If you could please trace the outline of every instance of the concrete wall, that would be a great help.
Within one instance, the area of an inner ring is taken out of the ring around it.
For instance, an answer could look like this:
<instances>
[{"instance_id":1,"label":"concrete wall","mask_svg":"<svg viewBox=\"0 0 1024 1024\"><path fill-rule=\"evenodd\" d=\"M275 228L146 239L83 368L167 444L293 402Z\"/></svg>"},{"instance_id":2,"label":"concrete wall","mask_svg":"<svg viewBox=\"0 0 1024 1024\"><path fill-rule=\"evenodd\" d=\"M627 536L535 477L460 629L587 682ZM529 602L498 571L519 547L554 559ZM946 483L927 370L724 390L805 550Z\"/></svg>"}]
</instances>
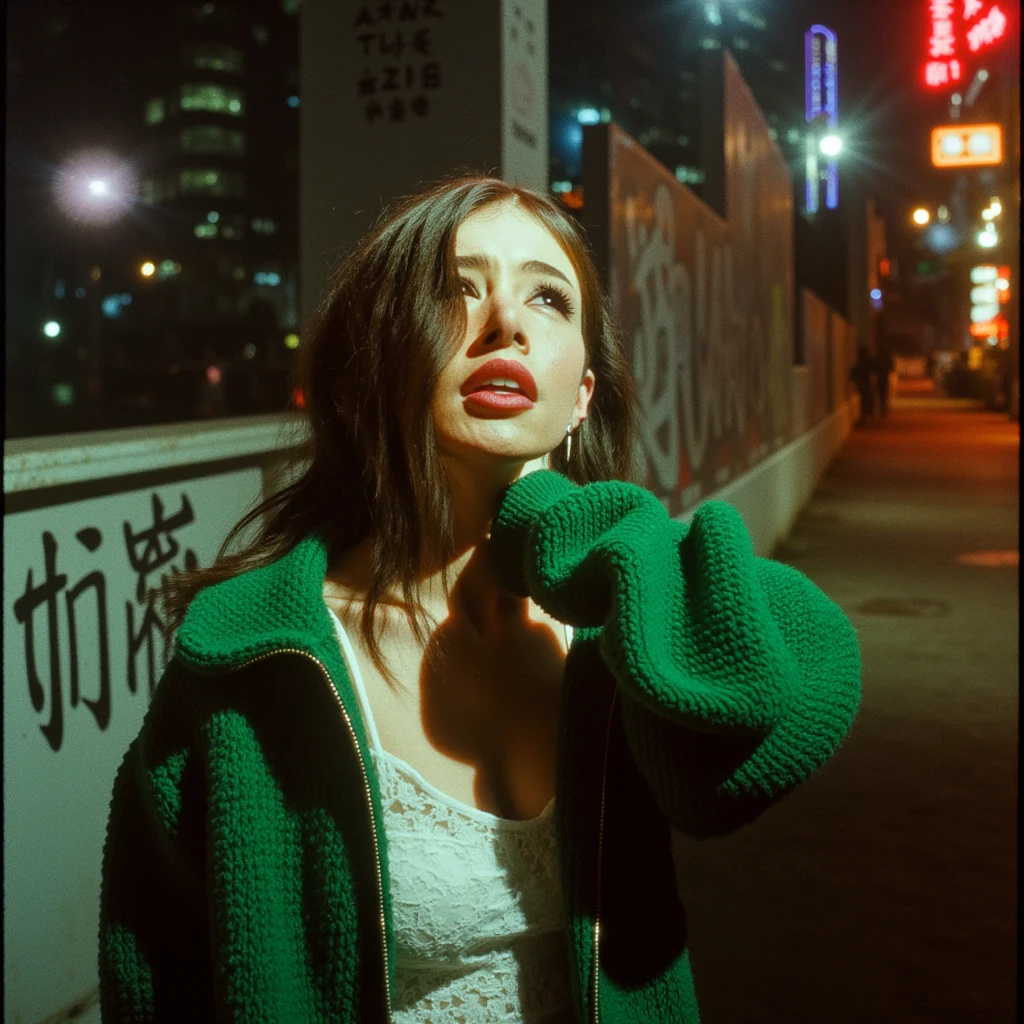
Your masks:
<instances>
[{"instance_id":1,"label":"concrete wall","mask_svg":"<svg viewBox=\"0 0 1024 1024\"><path fill-rule=\"evenodd\" d=\"M232 524L278 482L282 454L295 444L294 416L261 417L20 440L5 442L4 595L4 1020L14 1024L98 1019L96 968L101 854L114 775L126 749L138 731L166 656L154 593L163 575L193 559L209 565Z\"/></svg>"}]
</instances>

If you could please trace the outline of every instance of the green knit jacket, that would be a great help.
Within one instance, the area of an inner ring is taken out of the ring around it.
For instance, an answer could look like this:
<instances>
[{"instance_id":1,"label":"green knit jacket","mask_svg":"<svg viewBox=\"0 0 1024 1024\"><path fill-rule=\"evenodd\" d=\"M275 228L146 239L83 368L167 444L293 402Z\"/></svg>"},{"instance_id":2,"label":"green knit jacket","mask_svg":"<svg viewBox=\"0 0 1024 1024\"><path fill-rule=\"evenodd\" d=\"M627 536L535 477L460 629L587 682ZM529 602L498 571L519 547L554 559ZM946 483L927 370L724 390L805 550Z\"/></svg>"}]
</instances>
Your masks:
<instances>
[{"instance_id":1,"label":"green knit jacket","mask_svg":"<svg viewBox=\"0 0 1024 1024\"><path fill-rule=\"evenodd\" d=\"M615 481L579 486L551 471L537 471L508 489L492 526L492 556L505 587L577 629L564 671L556 784L555 823L576 1018L606 1024L689 1024L698 1020L684 909L678 901L669 827L699 838L723 835L750 821L821 767L850 729L859 702L860 662L855 632L839 608L797 570L756 556L738 513L723 502L706 501L688 526L672 520L648 490ZM103 1021L382 1022L388 1019L393 978L393 927L380 793L357 700L321 594L328 556L323 540L311 535L278 561L199 592L178 632L173 657L116 778L104 855L99 946Z\"/></svg>"}]
</instances>

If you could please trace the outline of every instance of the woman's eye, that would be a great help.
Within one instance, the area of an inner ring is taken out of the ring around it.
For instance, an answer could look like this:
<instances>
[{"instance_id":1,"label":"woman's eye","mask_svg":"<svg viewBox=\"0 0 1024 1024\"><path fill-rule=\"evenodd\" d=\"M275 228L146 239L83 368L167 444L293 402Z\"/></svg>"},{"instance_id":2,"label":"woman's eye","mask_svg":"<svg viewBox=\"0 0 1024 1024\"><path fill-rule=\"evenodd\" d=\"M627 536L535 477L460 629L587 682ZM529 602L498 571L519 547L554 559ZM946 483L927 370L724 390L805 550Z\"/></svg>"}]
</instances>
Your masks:
<instances>
[{"instance_id":1,"label":"woman's eye","mask_svg":"<svg viewBox=\"0 0 1024 1024\"><path fill-rule=\"evenodd\" d=\"M536 293L534 298L541 300L543 305L557 310L568 319L572 318L575 308L571 298L565 291L553 285L543 285Z\"/></svg>"},{"instance_id":2,"label":"woman's eye","mask_svg":"<svg viewBox=\"0 0 1024 1024\"><path fill-rule=\"evenodd\" d=\"M475 287L472 282L465 278L460 278L460 282L459 285L461 293L466 296L476 296L477 292Z\"/></svg>"}]
</instances>

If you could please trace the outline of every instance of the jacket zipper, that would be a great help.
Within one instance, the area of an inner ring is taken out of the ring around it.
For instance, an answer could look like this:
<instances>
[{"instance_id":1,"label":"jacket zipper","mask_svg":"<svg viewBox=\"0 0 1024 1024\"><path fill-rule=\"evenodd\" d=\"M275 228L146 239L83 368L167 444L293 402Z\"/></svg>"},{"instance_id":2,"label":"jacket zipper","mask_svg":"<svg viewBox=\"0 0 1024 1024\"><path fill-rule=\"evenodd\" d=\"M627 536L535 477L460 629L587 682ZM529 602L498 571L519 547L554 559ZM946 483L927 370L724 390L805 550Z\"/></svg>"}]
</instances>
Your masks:
<instances>
[{"instance_id":1,"label":"jacket zipper","mask_svg":"<svg viewBox=\"0 0 1024 1024\"><path fill-rule=\"evenodd\" d=\"M344 719L357 755L362 775L367 808L369 815L373 842L377 884L379 916L384 972L385 1020L391 1022L391 998L389 976L383 889L383 880L377 831L367 770L356 736L350 716L326 667L321 661L307 651L295 648L287 648L273 651L248 660L237 666L236 671L254 663L279 654L298 654L310 659L318 666L327 682Z\"/></svg>"},{"instance_id":2,"label":"jacket zipper","mask_svg":"<svg viewBox=\"0 0 1024 1024\"><path fill-rule=\"evenodd\" d=\"M607 771L610 742L610 736L618 693L618 687L616 687L607 724L602 774L601 798L599 820L599 835L597 869L597 890L596 909L593 933L593 977L592 981L593 1001L593 1024L600 1024L599 989L599 954L602 870L603 862L603 841L605 817Z\"/></svg>"}]
</instances>

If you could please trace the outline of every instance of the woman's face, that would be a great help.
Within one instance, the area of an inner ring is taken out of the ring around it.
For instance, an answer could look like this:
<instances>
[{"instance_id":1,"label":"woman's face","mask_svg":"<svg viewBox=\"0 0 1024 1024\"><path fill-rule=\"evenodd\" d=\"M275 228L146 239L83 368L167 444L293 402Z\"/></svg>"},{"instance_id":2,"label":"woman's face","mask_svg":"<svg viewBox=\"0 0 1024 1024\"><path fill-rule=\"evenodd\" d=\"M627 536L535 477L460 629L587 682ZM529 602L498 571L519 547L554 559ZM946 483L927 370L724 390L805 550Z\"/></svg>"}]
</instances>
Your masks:
<instances>
[{"instance_id":1,"label":"woman's face","mask_svg":"<svg viewBox=\"0 0 1024 1024\"><path fill-rule=\"evenodd\" d=\"M575 428L586 417L594 386L594 374L586 367L581 315L582 297L576 270L556 239L546 228L516 204L505 202L477 210L460 225L456 238L456 257L466 308L466 332L458 351L441 373L431 408L441 455L460 459L488 457L509 463L524 463L550 452L564 440L567 426Z\"/></svg>"}]
</instances>

